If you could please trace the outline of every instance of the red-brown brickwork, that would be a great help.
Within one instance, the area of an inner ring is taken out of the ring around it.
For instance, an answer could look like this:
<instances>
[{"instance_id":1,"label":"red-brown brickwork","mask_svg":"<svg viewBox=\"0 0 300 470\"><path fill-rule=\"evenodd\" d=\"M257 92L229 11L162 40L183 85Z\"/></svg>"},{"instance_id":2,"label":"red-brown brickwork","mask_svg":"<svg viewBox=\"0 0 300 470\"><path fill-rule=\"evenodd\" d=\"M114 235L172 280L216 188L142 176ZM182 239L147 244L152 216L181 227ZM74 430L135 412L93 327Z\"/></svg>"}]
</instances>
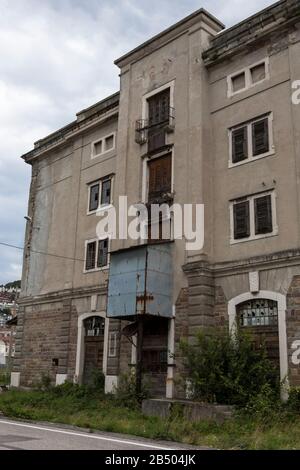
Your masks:
<instances>
[{"instance_id":1,"label":"red-brown brickwork","mask_svg":"<svg viewBox=\"0 0 300 470\"><path fill-rule=\"evenodd\" d=\"M287 298L287 312L286 317L287 331L288 349L289 371L289 375L290 385L295 386L300 386L300 366L292 363L292 355L294 351L292 348L292 344L296 341L300 341L300 276L294 276L293 280L288 291Z\"/></svg>"}]
</instances>

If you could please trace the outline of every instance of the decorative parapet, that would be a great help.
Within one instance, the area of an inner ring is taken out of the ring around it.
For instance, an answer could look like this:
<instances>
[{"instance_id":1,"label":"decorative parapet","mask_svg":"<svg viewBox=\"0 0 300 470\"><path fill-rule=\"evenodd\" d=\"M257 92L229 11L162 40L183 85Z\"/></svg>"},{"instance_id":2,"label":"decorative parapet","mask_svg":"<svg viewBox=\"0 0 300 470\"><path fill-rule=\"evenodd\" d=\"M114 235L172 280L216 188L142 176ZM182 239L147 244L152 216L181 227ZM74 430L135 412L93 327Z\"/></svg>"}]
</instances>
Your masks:
<instances>
[{"instance_id":1,"label":"decorative parapet","mask_svg":"<svg viewBox=\"0 0 300 470\"><path fill-rule=\"evenodd\" d=\"M203 54L203 59L206 66L215 64L235 54L240 50L250 46L276 30L286 28L300 21L300 4L299 0L282 0L247 19L244 21L222 32L211 40L211 45Z\"/></svg>"}]
</instances>

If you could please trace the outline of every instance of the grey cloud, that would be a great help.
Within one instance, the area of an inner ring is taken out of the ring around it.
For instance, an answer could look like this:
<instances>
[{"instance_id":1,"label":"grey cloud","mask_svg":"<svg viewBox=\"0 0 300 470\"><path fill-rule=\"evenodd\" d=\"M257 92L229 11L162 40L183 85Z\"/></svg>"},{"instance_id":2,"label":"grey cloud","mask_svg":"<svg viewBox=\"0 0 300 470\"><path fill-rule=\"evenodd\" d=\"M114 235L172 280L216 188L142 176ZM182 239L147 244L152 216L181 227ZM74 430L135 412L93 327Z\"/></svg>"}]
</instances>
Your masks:
<instances>
[{"instance_id":1,"label":"grey cloud","mask_svg":"<svg viewBox=\"0 0 300 470\"><path fill-rule=\"evenodd\" d=\"M34 141L42 137L73 120L77 111L117 90L119 85L118 70L113 64L114 60L142 42L199 8L204 7L229 26L273 2L269 0L256 0L249 2L242 0L150 0L75 0L0 0L0 156L0 241L19 245L23 243L24 225L30 179L30 169L18 157L31 148ZM20 277L22 253L11 249L0 247L0 284Z\"/></svg>"}]
</instances>

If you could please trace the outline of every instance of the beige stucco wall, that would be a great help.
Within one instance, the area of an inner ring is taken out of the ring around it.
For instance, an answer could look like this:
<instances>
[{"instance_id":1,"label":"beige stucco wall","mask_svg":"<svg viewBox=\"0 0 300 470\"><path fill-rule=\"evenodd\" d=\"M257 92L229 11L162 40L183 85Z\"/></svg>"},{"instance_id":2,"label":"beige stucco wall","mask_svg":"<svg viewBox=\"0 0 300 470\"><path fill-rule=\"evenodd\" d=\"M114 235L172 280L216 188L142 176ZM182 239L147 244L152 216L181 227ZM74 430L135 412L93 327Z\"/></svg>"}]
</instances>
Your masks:
<instances>
[{"instance_id":1,"label":"beige stucco wall","mask_svg":"<svg viewBox=\"0 0 300 470\"><path fill-rule=\"evenodd\" d=\"M29 259L25 260L22 297L33 296L62 290L103 284L107 277L107 272L84 273L85 240L96 238L96 227L98 220L96 215L87 216L88 204L88 184L107 175L115 172L115 149L97 158L91 158L91 147L93 142L117 130L117 122L116 117L113 121L100 125L79 137L75 137L70 143L60 150L55 150L33 163L33 172L37 174L35 184L32 190L29 212L32 212L33 228L29 240L32 252ZM37 251L57 255L58 257L41 255L32 251ZM60 256L71 259L58 258Z\"/></svg>"},{"instance_id":2,"label":"beige stucco wall","mask_svg":"<svg viewBox=\"0 0 300 470\"><path fill-rule=\"evenodd\" d=\"M212 119L214 138L214 227L213 232L214 242L211 262L231 261L299 247L299 209L297 171L297 155L295 145L299 145L299 132L295 135L292 128L295 124L291 100L291 69L288 48L273 54L269 57L270 63L270 79L254 87L231 98L227 98L227 76L266 57L269 48L265 46L245 55L236 57L234 61L226 62L210 71L210 90ZM278 236L265 239L230 245L230 233L229 200L257 193L269 189L276 190L277 221L279 228ZM273 129L275 152L276 154L232 168L228 168L229 154L229 145L228 128L239 124L269 112L273 112Z\"/></svg>"}]
</instances>

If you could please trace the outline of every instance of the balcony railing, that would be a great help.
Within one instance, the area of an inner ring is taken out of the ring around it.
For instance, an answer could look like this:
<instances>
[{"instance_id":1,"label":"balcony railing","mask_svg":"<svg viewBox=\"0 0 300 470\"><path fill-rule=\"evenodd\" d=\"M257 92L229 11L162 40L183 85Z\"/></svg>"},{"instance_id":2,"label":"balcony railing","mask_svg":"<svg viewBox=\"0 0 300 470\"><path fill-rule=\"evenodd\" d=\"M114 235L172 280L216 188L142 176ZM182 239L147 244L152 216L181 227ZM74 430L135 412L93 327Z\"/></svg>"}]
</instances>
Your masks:
<instances>
[{"instance_id":1,"label":"balcony railing","mask_svg":"<svg viewBox=\"0 0 300 470\"><path fill-rule=\"evenodd\" d=\"M136 130L135 141L139 144L145 144L151 140L155 140L158 135L165 135L165 133L173 132L175 127L175 108L170 107L166 113L162 113L156 118L155 116L150 119L141 119L136 121Z\"/></svg>"}]
</instances>

